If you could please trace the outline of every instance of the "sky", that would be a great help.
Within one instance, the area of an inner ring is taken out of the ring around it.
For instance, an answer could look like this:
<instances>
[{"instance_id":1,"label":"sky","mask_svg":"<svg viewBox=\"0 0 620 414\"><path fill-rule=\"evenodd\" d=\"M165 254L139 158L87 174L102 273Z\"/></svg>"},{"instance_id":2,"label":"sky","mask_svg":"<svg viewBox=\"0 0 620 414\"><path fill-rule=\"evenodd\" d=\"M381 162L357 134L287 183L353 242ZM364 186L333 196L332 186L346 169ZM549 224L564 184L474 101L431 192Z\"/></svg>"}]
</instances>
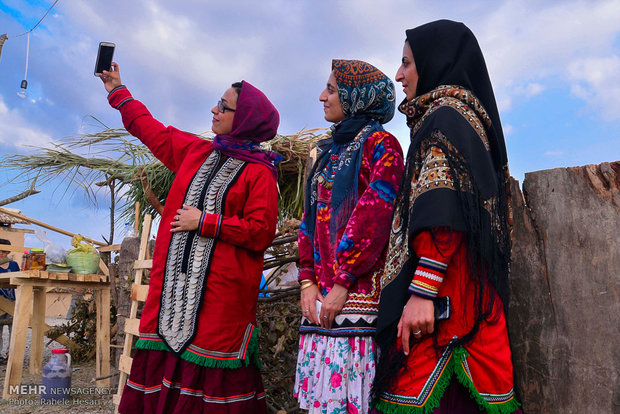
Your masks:
<instances>
[{"instance_id":1,"label":"sky","mask_svg":"<svg viewBox=\"0 0 620 414\"><path fill-rule=\"evenodd\" d=\"M115 61L119 63L122 79L136 98L142 100L159 121L186 131L203 132L211 128L210 110L232 82L244 79L263 90L281 113L280 134L292 134L304 128L328 127L318 98L328 78L333 58L358 59L372 63L393 79L401 60L405 30L441 18L462 21L474 32L484 53L500 111L512 175L522 183L526 172L620 160L620 1L546 1L536 0L498 1L338 0L264 0L260 1L142 0L101 2L61 0L31 34L28 67L28 97L22 100L17 95L26 65L26 36L15 37L32 28L51 6L54 0L0 0L0 32L9 35L0 57L0 158L13 154L29 154L67 138L99 129L93 117L113 128L122 126L119 114L107 104L105 90L93 71L99 41L116 43ZM63 229L100 240L109 234L109 197L101 192L95 207L81 190L52 183L38 188L43 192L7 206L20 209L24 214ZM27 185L10 182L15 173L0 166L0 199L20 193ZM398 138L406 152L409 134L403 115L399 113L384 127ZM70 249L70 238L48 232L49 239ZM39 248L41 243L30 236L25 244ZM397 84L397 103L405 98L401 86ZM122 235L123 223L116 224Z\"/></svg>"}]
</instances>

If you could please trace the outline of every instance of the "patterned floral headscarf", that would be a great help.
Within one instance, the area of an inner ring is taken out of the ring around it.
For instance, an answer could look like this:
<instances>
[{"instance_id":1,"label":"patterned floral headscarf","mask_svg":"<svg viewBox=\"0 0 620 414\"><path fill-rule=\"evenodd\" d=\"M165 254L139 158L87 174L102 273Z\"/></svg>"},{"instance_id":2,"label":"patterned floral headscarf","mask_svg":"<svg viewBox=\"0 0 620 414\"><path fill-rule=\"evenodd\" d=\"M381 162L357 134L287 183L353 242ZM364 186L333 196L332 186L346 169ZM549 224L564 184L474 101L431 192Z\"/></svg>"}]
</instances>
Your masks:
<instances>
[{"instance_id":1,"label":"patterned floral headscarf","mask_svg":"<svg viewBox=\"0 0 620 414\"><path fill-rule=\"evenodd\" d=\"M362 160L364 141L373 133L383 129L381 125L391 120L395 111L395 101L394 84L385 74L371 64L362 61L334 59L331 64L338 88L339 100L345 115L344 120L332 126L331 146L320 154L311 172L306 186L305 217L305 226L309 234L314 237L316 214L317 190L318 186L316 173L322 171L330 161L332 156L337 156L338 160L333 167L335 175L332 187L331 201L332 215L330 221L331 237L335 238L337 233L347 222L358 200L358 179Z\"/></svg>"},{"instance_id":2,"label":"patterned floral headscarf","mask_svg":"<svg viewBox=\"0 0 620 414\"><path fill-rule=\"evenodd\" d=\"M395 101L394 84L384 73L372 65L363 61L335 59L332 62L332 70L335 76L338 87L339 99L344 113L347 118L362 115L368 118L377 120L382 124L389 122L393 117L395 110Z\"/></svg>"}]
</instances>

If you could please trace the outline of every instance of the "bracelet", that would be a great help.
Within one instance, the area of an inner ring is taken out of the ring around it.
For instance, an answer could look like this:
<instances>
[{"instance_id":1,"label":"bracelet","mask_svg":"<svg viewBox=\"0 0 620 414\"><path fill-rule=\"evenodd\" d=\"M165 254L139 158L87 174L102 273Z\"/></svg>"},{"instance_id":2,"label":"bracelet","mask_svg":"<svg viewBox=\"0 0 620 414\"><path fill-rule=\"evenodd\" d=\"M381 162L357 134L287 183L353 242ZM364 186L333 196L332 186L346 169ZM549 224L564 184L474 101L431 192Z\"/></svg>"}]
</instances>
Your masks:
<instances>
[{"instance_id":1,"label":"bracelet","mask_svg":"<svg viewBox=\"0 0 620 414\"><path fill-rule=\"evenodd\" d=\"M300 282L300 290L303 290L311 286L316 285L315 283L309 280L302 280L304 281Z\"/></svg>"}]
</instances>

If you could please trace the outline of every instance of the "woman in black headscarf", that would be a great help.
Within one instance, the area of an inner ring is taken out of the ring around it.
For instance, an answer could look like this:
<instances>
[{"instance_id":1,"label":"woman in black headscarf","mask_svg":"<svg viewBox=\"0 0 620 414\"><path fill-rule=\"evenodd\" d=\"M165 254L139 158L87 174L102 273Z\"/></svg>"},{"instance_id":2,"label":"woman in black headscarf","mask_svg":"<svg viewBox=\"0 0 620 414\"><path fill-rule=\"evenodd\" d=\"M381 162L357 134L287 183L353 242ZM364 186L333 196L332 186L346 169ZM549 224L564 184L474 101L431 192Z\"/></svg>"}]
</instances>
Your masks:
<instances>
[{"instance_id":1,"label":"woman in black headscarf","mask_svg":"<svg viewBox=\"0 0 620 414\"><path fill-rule=\"evenodd\" d=\"M520 410L513 389L513 373L506 321L511 221L507 158L500 119L483 55L473 33L463 23L441 20L406 31L402 62L395 79L403 85L406 98L398 109L406 115L411 134L405 174L397 200L382 285L377 334L381 355L377 368L374 391L377 411L393 413L474 413L481 408L490 413L510 413ZM448 310L451 314L447 319L437 311L449 296Z\"/></svg>"}]
</instances>

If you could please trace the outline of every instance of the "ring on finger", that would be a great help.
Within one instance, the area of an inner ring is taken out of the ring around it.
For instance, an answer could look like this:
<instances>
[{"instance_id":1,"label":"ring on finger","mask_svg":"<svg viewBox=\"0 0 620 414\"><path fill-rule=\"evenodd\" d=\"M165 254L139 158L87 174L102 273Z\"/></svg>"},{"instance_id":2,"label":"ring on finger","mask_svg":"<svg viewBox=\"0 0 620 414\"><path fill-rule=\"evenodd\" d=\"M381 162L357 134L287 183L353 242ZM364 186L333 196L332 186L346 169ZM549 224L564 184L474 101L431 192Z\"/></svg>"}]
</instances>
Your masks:
<instances>
[{"instance_id":1,"label":"ring on finger","mask_svg":"<svg viewBox=\"0 0 620 414\"><path fill-rule=\"evenodd\" d=\"M413 335L419 335L423 332L421 330L417 330L419 331L413 333Z\"/></svg>"}]
</instances>

